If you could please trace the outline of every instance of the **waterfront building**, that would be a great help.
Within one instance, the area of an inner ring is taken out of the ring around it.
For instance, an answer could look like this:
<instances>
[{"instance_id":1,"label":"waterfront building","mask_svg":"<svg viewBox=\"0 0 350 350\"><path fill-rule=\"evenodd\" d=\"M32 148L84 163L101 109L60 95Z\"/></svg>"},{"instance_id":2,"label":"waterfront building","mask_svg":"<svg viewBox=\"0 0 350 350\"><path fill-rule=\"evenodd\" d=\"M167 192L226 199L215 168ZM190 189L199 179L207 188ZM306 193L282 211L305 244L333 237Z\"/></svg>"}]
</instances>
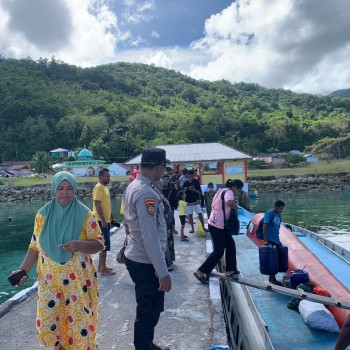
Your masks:
<instances>
[{"instance_id":1,"label":"waterfront building","mask_svg":"<svg viewBox=\"0 0 350 350\"><path fill-rule=\"evenodd\" d=\"M69 150L62 148L57 148L57 149L50 151L49 152L49 156L53 158L66 158L71 156L75 156L75 151Z\"/></svg>"},{"instance_id":2,"label":"waterfront building","mask_svg":"<svg viewBox=\"0 0 350 350\"><path fill-rule=\"evenodd\" d=\"M211 182L220 186L226 183L227 179L239 179L246 183L248 178L247 171L247 161L253 158L251 156L231 147L221 143L195 143L191 144L163 145L155 146L165 150L167 158L171 161L173 170L190 169L197 169L200 183L205 185ZM141 159L141 154L125 163L130 166L131 173L140 166Z\"/></svg>"},{"instance_id":3,"label":"waterfront building","mask_svg":"<svg viewBox=\"0 0 350 350\"><path fill-rule=\"evenodd\" d=\"M63 170L68 171L77 176L97 176L100 168L106 167L110 166L103 160L98 159L94 159L94 157L91 151L84 147L77 155L76 160L66 161L62 163L56 164L52 166L55 171L59 171Z\"/></svg>"}]
</instances>

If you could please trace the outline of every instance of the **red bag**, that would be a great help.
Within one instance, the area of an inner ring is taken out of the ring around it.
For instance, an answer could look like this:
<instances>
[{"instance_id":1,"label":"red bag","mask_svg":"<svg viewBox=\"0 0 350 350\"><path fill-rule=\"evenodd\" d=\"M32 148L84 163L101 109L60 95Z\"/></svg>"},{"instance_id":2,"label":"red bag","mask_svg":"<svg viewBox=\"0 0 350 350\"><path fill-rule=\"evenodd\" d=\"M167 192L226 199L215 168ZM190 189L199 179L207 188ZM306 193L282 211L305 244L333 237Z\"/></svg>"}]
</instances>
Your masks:
<instances>
[{"instance_id":1,"label":"red bag","mask_svg":"<svg viewBox=\"0 0 350 350\"><path fill-rule=\"evenodd\" d=\"M315 286L317 287L314 287L313 292L318 295L322 296L329 297L331 296L329 292L325 289L319 286Z\"/></svg>"}]
</instances>

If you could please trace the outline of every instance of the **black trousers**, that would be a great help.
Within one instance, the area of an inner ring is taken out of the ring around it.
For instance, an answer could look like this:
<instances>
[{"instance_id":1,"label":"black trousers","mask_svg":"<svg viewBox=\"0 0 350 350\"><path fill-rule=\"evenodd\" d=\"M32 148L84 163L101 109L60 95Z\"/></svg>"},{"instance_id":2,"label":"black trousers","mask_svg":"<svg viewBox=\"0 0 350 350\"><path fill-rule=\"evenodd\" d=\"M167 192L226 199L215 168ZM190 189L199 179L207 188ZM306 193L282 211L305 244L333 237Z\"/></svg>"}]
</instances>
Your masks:
<instances>
[{"instance_id":1,"label":"black trousers","mask_svg":"<svg viewBox=\"0 0 350 350\"><path fill-rule=\"evenodd\" d=\"M158 291L159 285L159 281L155 274L154 268L152 264L145 264L136 262L126 258L126 266L132 280L135 284L136 304L137 302L136 312L136 316L134 324L134 342L135 350L152 350L153 348L154 330L159 320L160 314L164 309L164 292Z\"/></svg>"},{"instance_id":2,"label":"black trousers","mask_svg":"<svg viewBox=\"0 0 350 350\"><path fill-rule=\"evenodd\" d=\"M199 267L199 271L207 275L209 275L220 260L225 252L226 271L236 271L237 267L236 248L234 240L231 234L227 233L222 229L217 228L209 224L208 227L212 238L213 244L213 250L211 254L207 258L203 264Z\"/></svg>"}]
</instances>

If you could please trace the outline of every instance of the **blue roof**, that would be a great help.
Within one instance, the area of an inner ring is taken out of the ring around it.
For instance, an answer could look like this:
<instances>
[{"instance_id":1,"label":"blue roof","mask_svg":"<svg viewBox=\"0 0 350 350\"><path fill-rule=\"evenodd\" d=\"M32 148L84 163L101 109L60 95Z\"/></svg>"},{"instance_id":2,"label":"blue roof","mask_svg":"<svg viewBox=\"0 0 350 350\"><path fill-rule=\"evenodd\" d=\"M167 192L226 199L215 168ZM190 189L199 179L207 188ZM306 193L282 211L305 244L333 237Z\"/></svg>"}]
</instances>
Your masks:
<instances>
[{"instance_id":1,"label":"blue roof","mask_svg":"<svg viewBox=\"0 0 350 350\"><path fill-rule=\"evenodd\" d=\"M79 161L80 160L90 160L94 159L92 152L88 150L88 149L84 147L79 153L77 157Z\"/></svg>"}]
</instances>

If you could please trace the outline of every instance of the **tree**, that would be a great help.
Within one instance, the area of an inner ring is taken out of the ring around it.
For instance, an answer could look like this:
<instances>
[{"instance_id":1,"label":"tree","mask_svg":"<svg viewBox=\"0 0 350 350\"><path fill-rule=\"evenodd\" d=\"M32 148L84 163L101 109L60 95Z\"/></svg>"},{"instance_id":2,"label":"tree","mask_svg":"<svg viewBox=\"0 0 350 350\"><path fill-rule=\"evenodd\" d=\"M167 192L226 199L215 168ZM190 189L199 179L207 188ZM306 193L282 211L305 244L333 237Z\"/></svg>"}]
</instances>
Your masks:
<instances>
[{"instance_id":1,"label":"tree","mask_svg":"<svg viewBox=\"0 0 350 350\"><path fill-rule=\"evenodd\" d=\"M350 98L315 96L308 94L298 94L283 89L268 89L255 84L238 83L232 84L225 80L214 82L196 80L174 71L149 65L120 62L97 67L83 68L68 65L55 59L23 60L7 59L0 56L0 151L2 160L27 160L37 151L61 147L75 149L84 145L91 145L101 157L122 160L151 145L218 141L226 143L247 153L257 154L271 148L286 151L293 149L302 150L326 137L334 139L346 136L350 131ZM349 148L342 143L326 150L339 157L350 154ZM119 132L121 123L128 126Z\"/></svg>"},{"instance_id":2,"label":"tree","mask_svg":"<svg viewBox=\"0 0 350 350\"><path fill-rule=\"evenodd\" d=\"M81 136L83 128L85 124L84 117L80 115L76 114L72 114L74 115L67 115L60 119L56 126L57 131L65 135L67 140L67 147L74 147L74 146L77 142Z\"/></svg>"},{"instance_id":3,"label":"tree","mask_svg":"<svg viewBox=\"0 0 350 350\"><path fill-rule=\"evenodd\" d=\"M287 136L287 125L285 121L280 119L271 119L269 123L269 128L266 132L267 138L268 136L271 140L272 138L273 143L272 145L278 149L280 149L280 144L286 140Z\"/></svg>"},{"instance_id":4,"label":"tree","mask_svg":"<svg viewBox=\"0 0 350 350\"><path fill-rule=\"evenodd\" d=\"M37 173L45 173L50 172L52 171L50 159L48 155L44 152L41 151L37 152L36 152L32 159L32 167L35 171Z\"/></svg>"},{"instance_id":5,"label":"tree","mask_svg":"<svg viewBox=\"0 0 350 350\"><path fill-rule=\"evenodd\" d=\"M80 140L81 144L88 145L89 145L91 141L98 137L102 134L108 130L108 123L107 118L103 115L99 115L97 116L91 117L87 119L83 128Z\"/></svg>"},{"instance_id":6,"label":"tree","mask_svg":"<svg viewBox=\"0 0 350 350\"><path fill-rule=\"evenodd\" d=\"M293 165L302 164L306 163L306 161L304 157L302 155L298 154L286 154L285 157L286 164Z\"/></svg>"}]
</instances>

